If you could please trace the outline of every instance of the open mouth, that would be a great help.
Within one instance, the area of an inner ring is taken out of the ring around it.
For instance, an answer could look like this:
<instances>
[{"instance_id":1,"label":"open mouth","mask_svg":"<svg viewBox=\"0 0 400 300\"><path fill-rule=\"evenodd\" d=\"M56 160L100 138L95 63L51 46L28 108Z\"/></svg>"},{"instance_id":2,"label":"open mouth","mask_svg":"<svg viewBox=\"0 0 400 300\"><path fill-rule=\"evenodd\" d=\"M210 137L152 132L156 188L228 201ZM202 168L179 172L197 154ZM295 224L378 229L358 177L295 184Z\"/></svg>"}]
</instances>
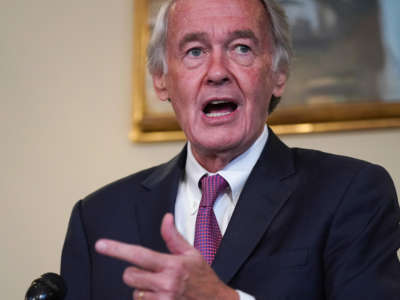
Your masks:
<instances>
[{"instance_id":1,"label":"open mouth","mask_svg":"<svg viewBox=\"0 0 400 300\"><path fill-rule=\"evenodd\" d=\"M203 110L204 114L208 117L218 117L225 116L233 112L237 109L238 105L235 103L230 101L222 100L215 100L211 101L205 106Z\"/></svg>"}]
</instances>

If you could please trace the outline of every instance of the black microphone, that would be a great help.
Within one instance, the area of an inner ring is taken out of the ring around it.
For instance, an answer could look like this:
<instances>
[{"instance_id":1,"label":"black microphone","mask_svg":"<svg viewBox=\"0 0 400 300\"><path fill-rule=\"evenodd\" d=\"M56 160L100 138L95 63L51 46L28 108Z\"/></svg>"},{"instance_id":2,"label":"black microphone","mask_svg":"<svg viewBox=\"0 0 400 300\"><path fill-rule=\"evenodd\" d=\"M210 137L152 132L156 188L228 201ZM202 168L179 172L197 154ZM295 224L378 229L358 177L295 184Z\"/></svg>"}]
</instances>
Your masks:
<instances>
[{"instance_id":1,"label":"black microphone","mask_svg":"<svg viewBox=\"0 0 400 300\"><path fill-rule=\"evenodd\" d=\"M39 278L33 281L25 296L25 300L63 300L67 292L67 288L65 282L63 278L57 274L53 273L45 273Z\"/></svg>"}]
</instances>

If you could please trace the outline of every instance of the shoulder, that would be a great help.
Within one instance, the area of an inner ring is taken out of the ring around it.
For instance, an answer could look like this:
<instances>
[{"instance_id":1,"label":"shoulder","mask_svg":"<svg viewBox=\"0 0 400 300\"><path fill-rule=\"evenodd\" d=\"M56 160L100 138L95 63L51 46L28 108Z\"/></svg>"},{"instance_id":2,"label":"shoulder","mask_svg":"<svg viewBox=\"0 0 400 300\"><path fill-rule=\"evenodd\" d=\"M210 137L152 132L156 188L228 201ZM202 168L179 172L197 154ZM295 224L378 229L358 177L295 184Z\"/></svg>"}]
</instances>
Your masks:
<instances>
[{"instance_id":1,"label":"shoulder","mask_svg":"<svg viewBox=\"0 0 400 300\"><path fill-rule=\"evenodd\" d=\"M379 177L388 175L387 171L381 166L367 161L346 156L328 153L322 151L298 148L291 148L292 151L296 170L302 174L310 174L310 176L318 176L325 175L328 177L337 177L342 176L346 178L351 178L358 175L357 174L366 172L374 174Z\"/></svg>"},{"instance_id":2,"label":"shoulder","mask_svg":"<svg viewBox=\"0 0 400 300\"><path fill-rule=\"evenodd\" d=\"M78 211L81 218L87 220L94 220L105 215L110 215L108 216L116 215L121 213L121 208L129 209L145 190L142 184L143 180L144 180L159 168L162 168L162 165L146 169L119 179L104 186L89 194L75 204L74 210Z\"/></svg>"},{"instance_id":3,"label":"shoulder","mask_svg":"<svg viewBox=\"0 0 400 300\"><path fill-rule=\"evenodd\" d=\"M370 174L374 177L381 177L385 180L391 182L390 177L384 168L378 165L363 160L341 155L333 154L317 150L298 148L290 148L271 131L270 136L258 163L268 172L272 172L280 175L284 177L294 174L303 188L316 187L319 183L321 187L330 189L335 186L344 186L353 180L357 180L358 175L365 173Z\"/></svg>"},{"instance_id":4,"label":"shoulder","mask_svg":"<svg viewBox=\"0 0 400 300\"><path fill-rule=\"evenodd\" d=\"M296 148L293 148L292 151L300 188L303 192L306 190L312 191L313 194L320 195L320 199L330 199L329 204L332 208L342 204L350 204L362 211L361 207L374 207L384 205L389 205L393 207L397 205L397 198L394 184L388 172L382 166L362 160L340 155L331 154L320 151Z\"/></svg>"},{"instance_id":5,"label":"shoulder","mask_svg":"<svg viewBox=\"0 0 400 300\"><path fill-rule=\"evenodd\" d=\"M85 197L82 202L86 206L91 206L95 202L97 206L104 202L105 202L114 206L120 201L127 201L125 200L134 201L142 193L153 186L171 177L178 176L184 167L184 163L186 159L186 148L185 146L181 152L170 160L162 164L157 165L137 172L117 180L106 185Z\"/></svg>"},{"instance_id":6,"label":"shoulder","mask_svg":"<svg viewBox=\"0 0 400 300\"><path fill-rule=\"evenodd\" d=\"M89 194L84 198L84 202L90 202L96 199L96 200L111 197L123 197L128 194L139 190L143 188L142 183L145 179L158 169L163 167L164 164L145 169L129 175L114 181L104 186Z\"/></svg>"},{"instance_id":7,"label":"shoulder","mask_svg":"<svg viewBox=\"0 0 400 300\"><path fill-rule=\"evenodd\" d=\"M179 178L183 172L186 159L186 145L180 153L165 163L145 169L122 178L110 183L90 194L76 204L77 208L81 213L85 217L91 218L101 216L105 214L109 215L112 214L116 215L127 212L124 210L131 208L148 196L148 191L161 184L174 184L180 180L176 178Z\"/></svg>"}]
</instances>

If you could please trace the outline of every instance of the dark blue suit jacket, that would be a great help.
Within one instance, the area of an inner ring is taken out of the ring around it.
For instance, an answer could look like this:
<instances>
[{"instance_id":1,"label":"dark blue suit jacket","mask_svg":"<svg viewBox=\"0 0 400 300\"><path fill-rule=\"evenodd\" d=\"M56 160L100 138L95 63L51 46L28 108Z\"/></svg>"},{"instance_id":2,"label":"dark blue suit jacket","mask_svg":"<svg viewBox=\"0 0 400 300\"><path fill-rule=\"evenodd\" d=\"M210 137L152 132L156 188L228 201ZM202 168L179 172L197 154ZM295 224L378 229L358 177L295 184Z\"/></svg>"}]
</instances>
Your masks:
<instances>
[{"instance_id":1,"label":"dark blue suit jacket","mask_svg":"<svg viewBox=\"0 0 400 300\"><path fill-rule=\"evenodd\" d=\"M400 264L395 252L400 246L400 212L393 184L384 168L361 161L310 150L288 148L270 131L268 142L259 160L248 178L212 266L220 278L231 287L245 291L259 299L274 300L359 299L400 300ZM124 285L121 278L127 263L97 254L94 250L95 241L100 238L110 238L133 244L139 244L158 251L168 252L160 235L161 219L166 212L173 212L178 183L184 172L186 149L168 163L132 175L109 185L90 195L76 204L73 210L63 250L61 270L69 289L67 300L127 300L132 298L132 290Z\"/></svg>"}]
</instances>

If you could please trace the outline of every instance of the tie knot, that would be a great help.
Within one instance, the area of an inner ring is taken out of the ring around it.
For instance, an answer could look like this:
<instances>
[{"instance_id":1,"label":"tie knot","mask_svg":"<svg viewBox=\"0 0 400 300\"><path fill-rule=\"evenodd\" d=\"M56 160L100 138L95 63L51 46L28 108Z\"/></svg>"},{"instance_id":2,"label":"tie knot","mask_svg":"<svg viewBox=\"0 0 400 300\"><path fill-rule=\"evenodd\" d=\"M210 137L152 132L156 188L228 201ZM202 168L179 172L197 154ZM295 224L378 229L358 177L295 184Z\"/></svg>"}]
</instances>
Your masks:
<instances>
[{"instance_id":1,"label":"tie knot","mask_svg":"<svg viewBox=\"0 0 400 300\"><path fill-rule=\"evenodd\" d=\"M200 206L213 206L219 194L225 190L228 186L227 182L223 177L218 174L210 176L207 175L202 177L200 181L201 185L202 195Z\"/></svg>"}]
</instances>

